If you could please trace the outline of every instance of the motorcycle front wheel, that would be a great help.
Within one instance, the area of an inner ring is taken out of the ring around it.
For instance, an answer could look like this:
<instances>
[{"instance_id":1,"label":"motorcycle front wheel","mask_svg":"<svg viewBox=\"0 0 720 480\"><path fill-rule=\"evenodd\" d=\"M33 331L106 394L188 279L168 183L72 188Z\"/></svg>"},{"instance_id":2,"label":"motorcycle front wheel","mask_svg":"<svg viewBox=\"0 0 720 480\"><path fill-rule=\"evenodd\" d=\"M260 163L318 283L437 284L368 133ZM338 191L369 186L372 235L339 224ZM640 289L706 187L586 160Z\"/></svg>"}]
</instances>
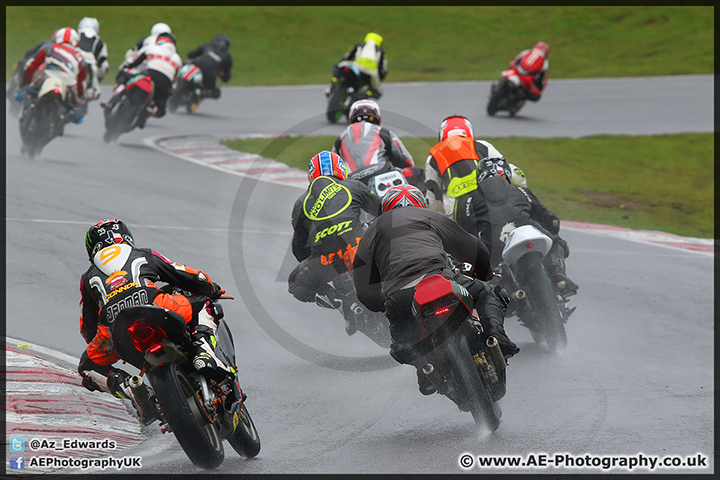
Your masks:
<instances>
[{"instance_id":1,"label":"motorcycle front wheel","mask_svg":"<svg viewBox=\"0 0 720 480\"><path fill-rule=\"evenodd\" d=\"M328 121L334 124L344 115L344 107L345 101L348 95L347 91L338 84L332 86L328 101L326 116Z\"/></svg>"},{"instance_id":2,"label":"motorcycle front wheel","mask_svg":"<svg viewBox=\"0 0 720 480\"><path fill-rule=\"evenodd\" d=\"M163 417L174 434L178 442L192 463L203 468L210 469L216 468L221 465L224 459L224 449L216 428L200 399L200 395L194 381L189 377L174 363L165 363L148 374L157 398L160 404Z\"/></svg>"},{"instance_id":3,"label":"motorcycle front wheel","mask_svg":"<svg viewBox=\"0 0 720 480\"><path fill-rule=\"evenodd\" d=\"M242 402L237 412L238 423L234 431L227 436L227 440L236 452L241 456L245 458L253 458L260 452L261 445L257 430L244 404Z\"/></svg>"},{"instance_id":4,"label":"motorcycle front wheel","mask_svg":"<svg viewBox=\"0 0 720 480\"><path fill-rule=\"evenodd\" d=\"M564 323L557 297L549 277L539 261L537 261L527 269L526 280L530 303L538 321L540 333L551 350L558 350L567 346L567 337Z\"/></svg>"},{"instance_id":5,"label":"motorcycle front wheel","mask_svg":"<svg viewBox=\"0 0 720 480\"><path fill-rule=\"evenodd\" d=\"M489 116L494 116L499 109L500 104L503 99L507 94L507 87L504 81L503 82L495 83L491 86L491 92L490 97L488 103L486 107L486 111Z\"/></svg>"}]
</instances>

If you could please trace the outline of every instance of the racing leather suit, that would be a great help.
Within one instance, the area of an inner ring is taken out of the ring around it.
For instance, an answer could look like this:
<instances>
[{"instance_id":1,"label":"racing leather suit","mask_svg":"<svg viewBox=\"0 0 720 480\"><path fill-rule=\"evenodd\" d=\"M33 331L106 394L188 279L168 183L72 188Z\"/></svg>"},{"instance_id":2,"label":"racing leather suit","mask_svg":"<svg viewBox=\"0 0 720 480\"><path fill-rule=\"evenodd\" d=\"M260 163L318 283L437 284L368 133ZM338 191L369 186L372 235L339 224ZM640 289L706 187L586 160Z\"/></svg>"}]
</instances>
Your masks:
<instances>
[{"instance_id":1,"label":"racing leather suit","mask_svg":"<svg viewBox=\"0 0 720 480\"><path fill-rule=\"evenodd\" d=\"M368 169L368 176L389 171L390 165L401 169L409 182L425 191L424 171L415 165L412 157L398 136L386 128L372 123L363 121L350 124L335 141L332 150L343 158L351 172L374 166L376 167ZM355 175L354 179L361 179Z\"/></svg>"},{"instance_id":2,"label":"racing leather suit","mask_svg":"<svg viewBox=\"0 0 720 480\"><path fill-rule=\"evenodd\" d=\"M432 147L425 166L427 190L426 195L428 207L439 212L444 212L449 216L453 216L457 206L459 197L472 191L477 187L477 179L476 168L479 161L487 157L496 158L503 158L502 154L491 144L485 141L456 135L448 138Z\"/></svg>"},{"instance_id":3,"label":"racing leather suit","mask_svg":"<svg viewBox=\"0 0 720 480\"><path fill-rule=\"evenodd\" d=\"M113 348L109 335L111 324L121 310L130 306L145 305L154 305L174 311L183 317L190 331L200 325L208 325L214 321L208 309L207 299L215 294L213 281L203 272L171 261L154 250L134 247L124 244L118 244L103 249L95 255L93 263L81 277L80 286L80 331L88 345L79 362L78 371L83 378L83 385L92 390L110 391L115 394L118 390L118 369L111 367L119 359ZM158 280L196 294L190 296L163 293L155 284Z\"/></svg>"},{"instance_id":4,"label":"racing leather suit","mask_svg":"<svg viewBox=\"0 0 720 480\"><path fill-rule=\"evenodd\" d=\"M300 263L291 273L288 280L289 292L298 300L304 302L314 302L317 295L335 299L338 294L345 296L350 292L338 292L326 283L342 275L346 275L364 228L359 219L362 209L374 217L381 213L380 198L373 194L367 186L356 180L342 180L336 177L320 176L311 183L306 193L300 196L294 204L291 221L294 231L292 242L292 251L295 257Z\"/></svg>"},{"instance_id":5,"label":"racing leather suit","mask_svg":"<svg viewBox=\"0 0 720 480\"><path fill-rule=\"evenodd\" d=\"M538 101L544 88L547 84L549 68L549 60L545 57L541 69L536 72L531 72L526 70L521 66L526 63L533 63L530 55L540 55L535 49L526 49L521 52L512 59L509 63L510 69L515 70L522 80L524 75L532 75L532 82L522 82L527 99L531 101Z\"/></svg>"},{"instance_id":6,"label":"racing leather suit","mask_svg":"<svg viewBox=\"0 0 720 480\"><path fill-rule=\"evenodd\" d=\"M219 76L222 81L226 83L230 80L233 61L231 55L227 49L223 50L219 49L211 43L206 43L188 53L188 57L192 64L196 65L202 71L203 77L203 88L209 90L213 91L213 97L218 99L219 95L216 78Z\"/></svg>"},{"instance_id":7,"label":"racing leather suit","mask_svg":"<svg viewBox=\"0 0 720 480\"><path fill-rule=\"evenodd\" d=\"M91 28L88 28L78 31L80 38L78 49L83 55L86 62L92 68L93 74L93 78L92 85L88 87L89 97L93 99L99 98L100 94L100 83L106 75L109 69L107 46L100 36Z\"/></svg>"},{"instance_id":8,"label":"racing leather suit","mask_svg":"<svg viewBox=\"0 0 720 480\"><path fill-rule=\"evenodd\" d=\"M532 225L554 241L550 251L543 262L551 278L557 275L562 279L567 280L565 259L569 254L567 243L559 235L560 222L558 217L544 206L529 188L509 184L502 176L492 176L481 181L473 192L462 197L462 204L458 205L455 221L464 229L471 234L479 236L491 253L491 264L494 269L502 262L502 252L509 234L514 228L524 225ZM574 282L569 281L572 287L577 288Z\"/></svg>"},{"instance_id":9,"label":"racing leather suit","mask_svg":"<svg viewBox=\"0 0 720 480\"><path fill-rule=\"evenodd\" d=\"M376 45L375 41L371 40L367 42L357 44L353 47L342 57L342 61L337 64L336 67L342 67L346 62L354 64L361 72L369 76L371 80L371 86L375 91L374 98L379 98L383 93L382 80L384 80L388 72L386 59L384 49Z\"/></svg>"},{"instance_id":10,"label":"racing leather suit","mask_svg":"<svg viewBox=\"0 0 720 480\"><path fill-rule=\"evenodd\" d=\"M87 85L92 83L92 71L88 66L79 50L69 45L48 42L40 47L27 62L23 76L23 85L33 84L31 95L36 96L39 91L44 76L35 75L41 68L45 76L61 79L67 85L69 95L65 102L74 109L81 107L85 100Z\"/></svg>"},{"instance_id":11,"label":"racing leather suit","mask_svg":"<svg viewBox=\"0 0 720 480\"><path fill-rule=\"evenodd\" d=\"M412 315L411 306L416 286L426 275L443 274L451 276L469 291L473 298L475 308L486 331L497 335L499 342L511 345L502 349L508 353L516 351L517 347L509 341L503 330L504 316L508 299L504 291L493 289L485 280L492 278L488 248L475 236L469 234L442 213L418 207L403 207L387 211L370 224L358 247L353 264L353 280L358 299L371 311L384 311L389 321L392 338L391 354L399 363L409 363L419 353L416 348L422 334ZM478 278L471 278L451 270L447 253L461 261L471 263Z\"/></svg>"},{"instance_id":12,"label":"racing leather suit","mask_svg":"<svg viewBox=\"0 0 720 480\"><path fill-rule=\"evenodd\" d=\"M164 117L167 100L172 93L173 85L176 79L177 73L182 61L173 44L168 42L158 44L156 43L149 44L140 49L134 59L125 66L129 69L137 68L143 73L151 77L155 86L154 97L154 102L157 107L156 117ZM118 81L123 83L129 79L128 75L121 71L118 75ZM116 94L119 93L116 89Z\"/></svg>"}]
</instances>

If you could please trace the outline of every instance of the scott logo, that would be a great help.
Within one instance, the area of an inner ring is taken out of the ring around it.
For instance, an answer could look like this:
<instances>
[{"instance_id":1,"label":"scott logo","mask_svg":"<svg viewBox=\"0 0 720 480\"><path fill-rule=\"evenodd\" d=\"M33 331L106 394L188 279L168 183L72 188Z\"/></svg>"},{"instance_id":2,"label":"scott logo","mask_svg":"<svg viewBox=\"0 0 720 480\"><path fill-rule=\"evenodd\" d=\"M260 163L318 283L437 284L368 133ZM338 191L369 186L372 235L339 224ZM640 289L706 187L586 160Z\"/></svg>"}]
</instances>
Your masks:
<instances>
[{"instance_id":1,"label":"scott logo","mask_svg":"<svg viewBox=\"0 0 720 480\"><path fill-rule=\"evenodd\" d=\"M339 235L349 230L350 225L353 221L348 221L333 225L324 229L317 233L315 239L315 243L319 242L323 238L329 235L335 234Z\"/></svg>"}]
</instances>

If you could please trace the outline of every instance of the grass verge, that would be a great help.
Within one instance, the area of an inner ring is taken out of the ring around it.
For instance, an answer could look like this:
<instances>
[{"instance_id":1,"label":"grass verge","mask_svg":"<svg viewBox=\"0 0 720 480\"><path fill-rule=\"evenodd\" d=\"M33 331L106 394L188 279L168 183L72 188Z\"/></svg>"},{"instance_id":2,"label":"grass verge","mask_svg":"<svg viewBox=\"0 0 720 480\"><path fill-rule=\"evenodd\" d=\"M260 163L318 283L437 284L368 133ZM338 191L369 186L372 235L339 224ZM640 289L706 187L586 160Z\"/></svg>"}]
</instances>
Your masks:
<instances>
[{"instance_id":1,"label":"grass verge","mask_svg":"<svg viewBox=\"0 0 720 480\"><path fill-rule=\"evenodd\" d=\"M712 6L150 6L6 6L6 79L13 64L30 48L60 27L75 27L83 16L97 17L101 25L101 34L108 46L111 72L103 83L111 83L126 50L148 33L153 24L160 21L168 23L176 35L181 56L218 33L229 34L235 63L231 85L269 85L322 84L330 81L330 67L369 31L376 31L385 37L390 82L484 80L495 79L515 54L542 39L551 45L551 77L556 78L575 78L714 73L714 15Z\"/></svg>"},{"instance_id":2,"label":"grass verge","mask_svg":"<svg viewBox=\"0 0 720 480\"><path fill-rule=\"evenodd\" d=\"M575 139L487 138L508 160L523 169L528 179L528 185L544 204L563 220L606 224L644 230L656 230L699 238L714 238L714 134L678 134L658 136L594 136ZM336 137L297 137L293 138L255 139L222 142L231 148L264 156L304 170L310 158L321 150L330 149ZM418 165L423 167L430 147L436 142L434 138L402 138Z\"/></svg>"}]
</instances>

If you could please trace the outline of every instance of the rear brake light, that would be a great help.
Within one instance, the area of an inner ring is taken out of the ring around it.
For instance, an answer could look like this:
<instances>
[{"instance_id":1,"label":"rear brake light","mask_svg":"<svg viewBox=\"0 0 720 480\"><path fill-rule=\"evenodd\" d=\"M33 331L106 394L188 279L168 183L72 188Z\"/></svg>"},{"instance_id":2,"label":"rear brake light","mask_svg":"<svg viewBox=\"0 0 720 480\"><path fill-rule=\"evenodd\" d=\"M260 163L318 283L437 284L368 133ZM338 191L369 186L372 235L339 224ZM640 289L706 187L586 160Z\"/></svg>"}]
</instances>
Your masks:
<instances>
[{"instance_id":1,"label":"rear brake light","mask_svg":"<svg viewBox=\"0 0 720 480\"><path fill-rule=\"evenodd\" d=\"M60 92L59 88L56 88L52 91L55 92L53 93L60 94Z\"/></svg>"},{"instance_id":2,"label":"rear brake light","mask_svg":"<svg viewBox=\"0 0 720 480\"><path fill-rule=\"evenodd\" d=\"M139 351L144 353L149 348L158 346L167 336L162 329L155 325L148 323L146 319L140 319L128 327L128 333L134 347Z\"/></svg>"},{"instance_id":3,"label":"rear brake light","mask_svg":"<svg viewBox=\"0 0 720 480\"><path fill-rule=\"evenodd\" d=\"M435 310L435 315L441 315L448 312L450 310L449 307L445 307L445 308L440 309L436 311Z\"/></svg>"},{"instance_id":4,"label":"rear brake light","mask_svg":"<svg viewBox=\"0 0 720 480\"><path fill-rule=\"evenodd\" d=\"M157 344L149 348L149 352L153 354L162 353L163 349L163 348L162 344Z\"/></svg>"},{"instance_id":5,"label":"rear brake light","mask_svg":"<svg viewBox=\"0 0 720 480\"><path fill-rule=\"evenodd\" d=\"M534 246L534 244L528 244L527 243L526 248L533 248Z\"/></svg>"}]
</instances>

